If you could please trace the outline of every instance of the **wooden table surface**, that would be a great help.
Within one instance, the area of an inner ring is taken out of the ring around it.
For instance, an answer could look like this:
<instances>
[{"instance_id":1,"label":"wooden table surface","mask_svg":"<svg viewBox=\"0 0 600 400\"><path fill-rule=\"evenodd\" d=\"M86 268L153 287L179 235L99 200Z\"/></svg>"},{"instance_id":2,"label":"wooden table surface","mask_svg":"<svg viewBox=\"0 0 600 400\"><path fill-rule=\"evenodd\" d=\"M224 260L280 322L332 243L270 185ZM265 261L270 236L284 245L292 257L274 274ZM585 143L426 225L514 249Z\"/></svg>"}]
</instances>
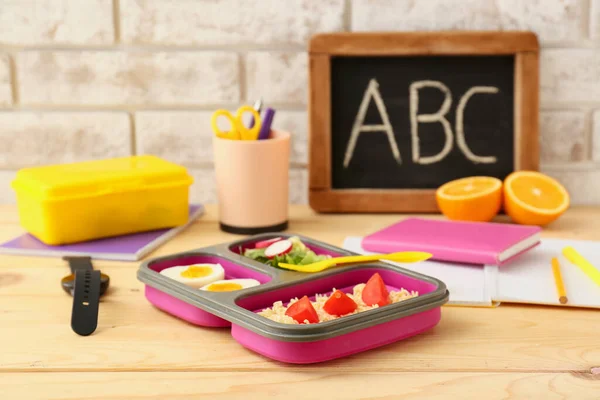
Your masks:
<instances>
[{"instance_id":1,"label":"wooden table surface","mask_svg":"<svg viewBox=\"0 0 600 400\"><path fill-rule=\"evenodd\" d=\"M70 330L72 300L60 287L59 280L70 271L62 259L1 255L0 260L0 399L182 399L194 396L213 399L273 398L278 399L310 398L319 399L380 398L401 399L451 398L470 399L600 399L600 311L554 307L503 305L494 309L443 306L441 323L427 333L377 349L323 364L296 366L275 362L245 349L232 339L228 330L195 327L153 308L144 297L143 286L136 278L137 262L94 261L94 266L111 275L111 290L101 301L98 328L91 337L79 337ZM346 235L364 235L408 215L319 215L302 206L291 206L290 231L341 246ZM163 255L240 238L219 231L216 207L207 207L207 212L198 222L147 257ZM600 208L574 208L543 232L543 236L600 240ZM21 233L15 206L0 206L0 241L6 241Z\"/></svg>"}]
</instances>

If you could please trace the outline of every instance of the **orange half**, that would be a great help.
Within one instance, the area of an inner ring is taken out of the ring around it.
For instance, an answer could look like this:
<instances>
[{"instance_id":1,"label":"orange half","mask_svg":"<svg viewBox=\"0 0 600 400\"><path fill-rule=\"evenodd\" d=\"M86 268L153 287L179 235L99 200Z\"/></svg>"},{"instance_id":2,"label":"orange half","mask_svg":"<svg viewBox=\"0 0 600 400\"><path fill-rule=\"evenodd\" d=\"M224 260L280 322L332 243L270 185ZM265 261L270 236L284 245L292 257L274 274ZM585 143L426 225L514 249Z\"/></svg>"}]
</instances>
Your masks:
<instances>
[{"instance_id":1,"label":"orange half","mask_svg":"<svg viewBox=\"0 0 600 400\"><path fill-rule=\"evenodd\" d=\"M486 222L491 220L499 213L502 203L502 181L494 177L480 176L475 176L453 180L439 187L436 192L436 201L441 212L448 218L452 220L456 220Z\"/></svg>"},{"instance_id":2,"label":"orange half","mask_svg":"<svg viewBox=\"0 0 600 400\"><path fill-rule=\"evenodd\" d=\"M511 174L505 179L504 186L504 196L505 210L514 222L521 224L536 225L546 225L554 221L566 211L570 204L570 197L566 189L556 180L542 173L533 171L518 171Z\"/></svg>"}]
</instances>

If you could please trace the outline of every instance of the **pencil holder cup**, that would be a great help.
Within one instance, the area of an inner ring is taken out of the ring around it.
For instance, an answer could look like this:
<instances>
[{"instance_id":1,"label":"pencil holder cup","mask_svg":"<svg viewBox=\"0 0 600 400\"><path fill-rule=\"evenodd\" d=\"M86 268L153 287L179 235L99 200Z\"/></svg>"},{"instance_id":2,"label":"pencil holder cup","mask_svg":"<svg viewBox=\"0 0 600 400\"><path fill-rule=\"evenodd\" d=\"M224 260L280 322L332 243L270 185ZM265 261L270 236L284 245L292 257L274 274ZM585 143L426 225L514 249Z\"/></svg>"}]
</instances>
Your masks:
<instances>
[{"instance_id":1,"label":"pencil holder cup","mask_svg":"<svg viewBox=\"0 0 600 400\"><path fill-rule=\"evenodd\" d=\"M285 230L288 226L289 161L290 147L290 133L272 130L271 138L263 140L234 140L214 137L213 142L215 170L219 208L219 220L221 230L231 233L242 234L253 234Z\"/></svg>"}]
</instances>

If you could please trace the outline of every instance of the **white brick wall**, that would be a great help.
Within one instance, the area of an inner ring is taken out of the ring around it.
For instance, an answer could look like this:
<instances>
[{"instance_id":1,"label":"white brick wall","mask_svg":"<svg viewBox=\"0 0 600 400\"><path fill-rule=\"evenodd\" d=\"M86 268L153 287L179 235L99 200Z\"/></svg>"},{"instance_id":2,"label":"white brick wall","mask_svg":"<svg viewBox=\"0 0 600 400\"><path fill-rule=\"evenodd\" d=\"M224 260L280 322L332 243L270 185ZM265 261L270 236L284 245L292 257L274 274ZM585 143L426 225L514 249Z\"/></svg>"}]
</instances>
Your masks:
<instances>
[{"instance_id":1,"label":"white brick wall","mask_svg":"<svg viewBox=\"0 0 600 400\"><path fill-rule=\"evenodd\" d=\"M480 30L534 30L542 43L550 43L560 41L569 41L575 43L588 36L584 29L587 22L588 14L585 0L438 0L416 1L381 0L353 0L352 19L352 29L358 31L407 30L463 30L467 29Z\"/></svg>"},{"instance_id":2,"label":"white brick wall","mask_svg":"<svg viewBox=\"0 0 600 400\"><path fill-rule=\"evenodd\" d=\"M544 132L544 139L540 144L540 155L542 163L550 162L580 162L586 160L586 153L588 149L586 145L585 122L585 113L581 111L543 111L540 116L540 130Z\"/></svg>"},{"instance_id":3,"label":"white brick wall","mask_svg":"<svg viewBox=\"0 0 600 400\"><path fill-rule=\"evenodd\" d=\"M555 178L565 185L566 190L570 193L573 201L580 205L596 205L600 204L600 190L598 190L598 182L600 182L600 169L590 170L586 168L581 168L574 166L570 168L559 168L545 167L541 171Z\"/></svg>"},{"instance_id":4,"label":"white brick wall","mask_svg":"<svg viewBox=\"0 0 600 400\"><path fill-rule=\"evenodd\" d=\"M200 202L206 204L213 204L217 203L217 198L215 176L214 171L210 169L198 169L190 168L189 172L195 180L190 190L190 201L195 202Z\"/></svg>"},{"instance_id":5,"label":"white brick wall","mask_svg":"<svg viewBox=\"0 0 600 400\"><path fill-rule=\"evenodd\" d=\"M209 167L213 162L212 141L214 134L210 126L212 111L139 111L135 115L137 153L142 154L154 154L189 167ZM307 138L308 133L306 112L284 110L276 112L273 123L279 129L292 133L290 161L292 165L306 165L308 160ZM224 125L222 129L228 129Z\"/></svg>"},{"instance_id":6,"label":"white brick wall","mask_svg":"<svg viewBox=\"0 0 600 400\"><path fill-rule=\"evenodd\" d=\"M12 102L12 94L10 74L10 68L8 55L4 54L0 54L0 108L4 106L9 106Z\"/></svg>"},{"instance_id":7,"label":"white brick wall","mask_svg":"<svg viewBox=\"0 0 600 400\"><path fill-rule=\"evenodd\" d=\"M142 111L135 114L137 154L153 154L188 167L210 167L213 161L212 142L214 134L210 127L211 111Z\"/></svg>"},{"instance_id":8,"label":"white brick wall","mask_svg":"<svg viewBox=\"0 0 600 400\"><path fill-rule=\"evenodd\" d=\"M303 165L307 165L308 161L308 116L306 112L300 111L281 111L276 114L274 121L277 125L277 128L291 133L291 150L290 161L294 164Z\"/></svg>"},{"instance_id":9,"label":"white brick wall","mask_svg":"<svg viewBox=\"0 0 600 400\"><path fill-rule=\"evenodd\" d=\"M139 44L162 44L178 46L198 45L209 46L220 46L238 44L280 45L285 44L304 45L313 33L339 30L343 27L344 0L269 0L253 1L243 0L197 1L182 1L170 2L159 0L120 0L122 36L124 42Z\"/></svg>"},{"instance_id":10,"label":"white brick wall","mask_svg":"<svg viewBox=\"0 0 600 400\"><path fill-rule=\"evenodd\" d=\"M540 78L541 100L542 106L554 104L568 105L574 103L597 102L600 98L600 48L596 49L550 49L542 51L540 62Z\"/></svg>"},{"instance_id":11,"label":"white brick wall","mask_svg":"<svg viewBox=\"0 0 600 400\"><path fill-rule=\"evenodd\" d=\"M144 104L185 105L201 105L213 103L230 103L239 101L239 63L236 54L229 52L153 52L99 51L25 51L18 55L18 75L20 79L20 95L22 104L87 105L114 105L127 106Z\"/></svg>"},{"instance_id":12,"label":"white brick wall","mask_svg":"<svg viewBox=\"0 0 600 400\"><path fill-rule=\"evenodd\" d=\"M290 192L289 197L289 202L296 204L308 204L308 174L306 170L291 169L289 175L290 182L289 185Z\"/></svg>"},{"instance_id":13,"label":"white brick wall","mask_svg":"<svg viewBox=\"0 0 600 400\"><path fill-rule=\"evenodd\" d=\"M131 138L129 118L125 112L16 112L0 111L0 168L19 168L44 164L62 163L129 155L131 151Z\"/></svg>"},{"instance_id":14,"label":"white brick wall","mask_svg":"<svg viewBox=\"0 0 600 400\"><path fill-rule=\"evenodd\" d=\"M252 101L260 97L267 99L271 102L283 104L306 104L307 90L307 57L305 53L256 52L248 55L246 60L247 68L246 80L247 82L247 101Z\"/></svg>"},{"instance_id":15,"label":"white brick wall","mask_svg":"<svg viewBox=\"0 0 600 400\"><path fill-rule=\"evenodd\" d=\"M600 39L600 0L592 0L590 20L590 33L592 38L597 40Z\"/></svg>"},{"instance_id":16,"label":"white brick wall","mask_svg":"<svg viewBox=\"0 0 600 400\"><path fill-rule=\"evenodd\" d=\"M592 156L594 161L600 162L600 110L594 113L593 118L593 128L594 126L592 141Z\"/></svg>"},{"instance_id":17,"label":"white brick wall","mask_svg":"<svg viewBox=\"0 0 600 400\"><path fill-rule=\"evenodd\" d=\"M113 13L112 0L2 0L0 7L0 43L15 45L31 45L35 46L53 44L85 45L114 44Z\"/></svg>"},{"instance_id":18,"label":"white brick wall","mask_svg":"<svg viewBox=\"0 0 600 400\"><path fill-rule=\"evenodd\" d=\"M0 170L0 203L5 204L5 203L12 204L16 203L16 196L10 185L15 176L16 171L4 171Z\"/></svg>"},{"instance_id":19,"label":"white brick wall","mask_svg":"<svg viewBox=\"0 0 600 400\"><path fill-rule=\"evenodd\" d=\"M243 0L198 1L186 0L0 0L0 202L15 201L9 183L18 167L131 154L155 154L185 165L196 179L191 196L194 201L216 202L210 116L216 107L234 110L243 103L253 103L259 97L278 108L273 127L292 132L290 202L307 203L307 43L312 35L320 32L349 31L478 29L485 30L534 30L542 44L541 67L541 169L565 182L576 204L600 204L597 182L600 177L600 0L264 0L259 2Z\"/></svg>"}]
</instances>

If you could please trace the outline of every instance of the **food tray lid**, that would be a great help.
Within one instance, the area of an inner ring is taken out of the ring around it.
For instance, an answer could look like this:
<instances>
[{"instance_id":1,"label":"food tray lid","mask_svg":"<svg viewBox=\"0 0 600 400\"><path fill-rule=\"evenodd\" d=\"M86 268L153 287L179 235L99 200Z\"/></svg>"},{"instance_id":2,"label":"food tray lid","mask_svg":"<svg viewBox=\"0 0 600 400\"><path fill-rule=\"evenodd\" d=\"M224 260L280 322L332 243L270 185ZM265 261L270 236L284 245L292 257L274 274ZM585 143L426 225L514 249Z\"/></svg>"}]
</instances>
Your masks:
<instances>
[{"instance_id":1,"label":"food tray lid","mask_svg":"<svg viewBox=\"0 0 600 400\"><path fill-rule=\"evenodd\" d=\"M134 156L34 167L24 168L18 171L11 185L15 190L24 192L41 200L52 200L77 198L119 192L140 190L153 187L177 185L191 185L193 180L184 167L151 155Z\"/></svg>"}]
</instances>

